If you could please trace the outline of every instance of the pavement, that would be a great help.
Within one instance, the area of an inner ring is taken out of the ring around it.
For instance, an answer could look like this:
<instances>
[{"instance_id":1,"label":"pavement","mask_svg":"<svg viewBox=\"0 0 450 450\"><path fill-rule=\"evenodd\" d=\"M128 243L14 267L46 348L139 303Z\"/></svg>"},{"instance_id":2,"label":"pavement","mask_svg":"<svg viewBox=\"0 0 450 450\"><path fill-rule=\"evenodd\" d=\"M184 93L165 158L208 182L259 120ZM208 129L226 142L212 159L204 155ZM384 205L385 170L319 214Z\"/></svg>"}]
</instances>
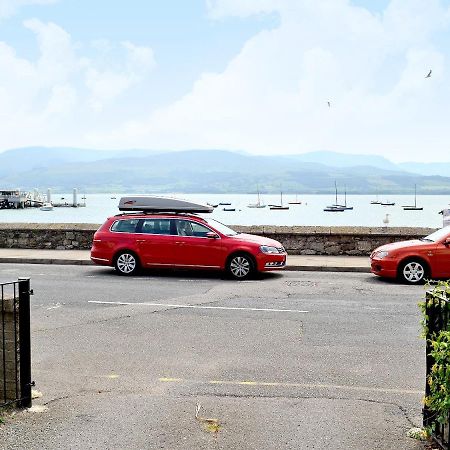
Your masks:
<instances>
[{"instance_id":1,"label":"pavement","mask_svg":"<svg viewBox=\"0 0 450 450\"><path fill-rule=\"evenodd\" d=\"M0 263L46 264L67 265L92 265L89 250L52 250L30 249L12 249L0 248ZM288 255L286 270L297 271L349 272L370 272L370 263L368 257L348 256L301 255Z\"/></svg>"}]
</instances>

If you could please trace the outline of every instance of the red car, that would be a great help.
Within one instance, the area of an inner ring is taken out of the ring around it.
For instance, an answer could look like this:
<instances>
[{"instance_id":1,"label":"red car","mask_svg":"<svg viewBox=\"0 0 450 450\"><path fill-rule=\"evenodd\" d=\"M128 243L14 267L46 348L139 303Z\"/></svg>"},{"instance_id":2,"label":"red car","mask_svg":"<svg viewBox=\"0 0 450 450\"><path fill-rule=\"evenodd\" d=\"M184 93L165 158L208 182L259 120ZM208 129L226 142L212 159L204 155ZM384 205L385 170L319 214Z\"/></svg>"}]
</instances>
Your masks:
<instances>
[{"instance_id":1,"label":"red car","mask_svg":"<svg viewBox=\"0 0 450 450\"><path fill-rule=\"evenodd\" d=\"M392 278L397 278L402 281L411 284L418 284L427 279L450 279L450 225L423 238L384 245L374 250L370 256L372 273L381 277Z\"/></svg>"},{"instance_id":2,"label":"red car","mask_svg":"<svg viewBox=\"0 0 450 450\"><path fill-rule=\"evenodd\" d=\"M269 238L248 234L238 233L226 226L210 218L206 219L194 214L158 213L135 213L133 214L121 214L109 218L95 234L91 251L91 260L98 265L114 266L119 274L126 275L134 274L141 268L192 268L225 270L236 279L246 279L256 272L261 272L285 268L287 253L280 243Z\"/></svg>"}]
</instances>

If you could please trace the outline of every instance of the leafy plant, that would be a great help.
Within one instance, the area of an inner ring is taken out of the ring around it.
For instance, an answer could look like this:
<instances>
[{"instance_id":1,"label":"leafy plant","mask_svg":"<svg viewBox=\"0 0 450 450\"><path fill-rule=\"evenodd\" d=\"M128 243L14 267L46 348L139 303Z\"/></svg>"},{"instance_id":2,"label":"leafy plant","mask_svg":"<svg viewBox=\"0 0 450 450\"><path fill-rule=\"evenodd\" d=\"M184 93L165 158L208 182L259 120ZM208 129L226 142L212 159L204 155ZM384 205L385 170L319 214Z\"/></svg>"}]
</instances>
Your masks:
<instances>
[{"instance_id":1,"label":"leafy plant","mask_svg":"<svg viewBox=\"0 0 450 450\"><path fill-rule=\"evenodd\" d=\"M425 397L424 402L428 409L435 414L435 419L438 423L443 424L447 423L450 412L450 321L447 325L447 328L430 334L430 328L429 324L430 318L427 314L427 308L436 307L440 308L444 312L450 315L450 282L440 282L437 283L427 296L425 301L419 304L423 314L422 324L423 328L423 336L427 339L431 349L429 355L433 358L434 363L427 378L427 382L430 389L429 395Z\"/></svg>"},{"instance_id":2,"label":"leafy plant","mask_svg":"<svg viewBox=\"0 0 450 450\"><path fill-rule=\"evenodd\" d=\"M436 413L436 419L439 423L443 424L447 422L450 411L450 331L441 331L432 342L432 350L430 354L434 359L434 363L427 381L430 388L430 395L425 398L425 405Z\"/></svg>"}]
</instances>

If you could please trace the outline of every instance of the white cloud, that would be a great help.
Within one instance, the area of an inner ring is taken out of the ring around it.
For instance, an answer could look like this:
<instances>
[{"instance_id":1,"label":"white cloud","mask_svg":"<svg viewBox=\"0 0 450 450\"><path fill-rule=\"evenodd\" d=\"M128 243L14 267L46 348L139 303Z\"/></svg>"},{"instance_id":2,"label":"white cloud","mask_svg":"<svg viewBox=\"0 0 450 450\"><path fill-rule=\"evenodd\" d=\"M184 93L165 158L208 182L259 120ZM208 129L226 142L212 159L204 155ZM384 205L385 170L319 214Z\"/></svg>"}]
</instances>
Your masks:
<instances>
[{"instance_id":1,"label":"white cloud","mask_svg":"<svg viewBox=\"0 0 450 450\"><path fill-rule=\"evenodd\" d=\"M97 42L93 44L94 57L92 51L82 54L86 49L82 44L74 43L68 32L54 23L45 23L37 19L31 19L24 22L24 26L35 35L39 53L37 58L32 60L20 57L10 45L0 41L0 131L2 148L41 144L52 145L80 145L84 135L96 122L97 113L103 110L105 105L112 105L130 89L144 80L155 64L152 49L145 47L139 47L127 41L119 45L107 41L103 41L103 47ZM101 52L101 58L96 58Z\"/></svg>"},{"instance_id":2,"label":"white cloud","mask_svg":"<svg viewBox=\"0 0 450 450\"><path fill-rule=\"evenodd\" d=\"M168 148L218 148L243 149L257 153L291 153L324 149L348 152L382 153L395 160L447 159L449 134L446 121L450 92L449 51L437 46L433 37L438 32L449 32L449 11L437 0L393 0L383 14L372 14L365 9L353 6L348 0L209 0L208 5L211 18L225 20L227 16L245 16L276 11L279 16L279 26L260 32L247 41L238 55L232 59L222 73L204 73L194 85L191 91L177 101L152 113L145 119L130 120L111 134L91 134L92 143L104 145ZM431 67L434 75L428 80L424 77Z\"/></svg>"},{"instance_id":3,"label":"white cloud","mask_svg":"<svg viewBox=\"0 0 450 450\"><path fill-rule=\"evenodd\" d=\"M137 46L129 42L123 42L121 45L126 52L126 57L120 72L114 71L110 69L102 70L98 70L92 67L86 71L86 84L91 92L91 97L89 101L90 107L96 111L101 111L106 104L110 103L132 86L140 82L155 66L155 62L152 50L150 48ZM101 47L107 53L113 48L103 40ZM97 41L96 46L100 45Z\"/></svg>"},{"instance_id":4,"label":"white cloud","mask_svg":"<svg viewBox=\"0 0 450 450\"><path fill-rule=\"evenodd\" d=\"M0 0L0 19L7 18L12 16L23 6L36 4L37 5L42 5L55 3L59 0Z\"/></svg>"}]
</instances>

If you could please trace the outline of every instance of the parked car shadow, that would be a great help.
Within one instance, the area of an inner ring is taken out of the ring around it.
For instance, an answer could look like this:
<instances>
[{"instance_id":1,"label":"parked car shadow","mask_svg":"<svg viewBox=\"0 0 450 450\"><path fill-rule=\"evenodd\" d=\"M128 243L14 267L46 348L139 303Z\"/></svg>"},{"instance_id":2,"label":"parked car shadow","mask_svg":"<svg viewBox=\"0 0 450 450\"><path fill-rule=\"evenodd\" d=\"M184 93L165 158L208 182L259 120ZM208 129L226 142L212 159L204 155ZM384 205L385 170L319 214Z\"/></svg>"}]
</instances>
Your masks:
<instances>
[{"instance_id":1,"label":"parked car shadow","mask_svg":"<svg viewBox=\"0 0 450 450\"><path fill-rule=\"evenodd\" d=\"M136 274L129 277L119 275L114 268L108 267L91 267L86 276L110 277L113 276L125 280L128 278L141 278L156 277L164 279L175 279L179 278L184 279L213 280L217 280L235 282L239 283L240 281L236 280L229 276L223 271L211 270L168 269L142 269ZM263 281L277 279L283 276L283 274L279 272L264 272L256 274L247 280L243 281Z\"/></svg>"}]
</instances>

